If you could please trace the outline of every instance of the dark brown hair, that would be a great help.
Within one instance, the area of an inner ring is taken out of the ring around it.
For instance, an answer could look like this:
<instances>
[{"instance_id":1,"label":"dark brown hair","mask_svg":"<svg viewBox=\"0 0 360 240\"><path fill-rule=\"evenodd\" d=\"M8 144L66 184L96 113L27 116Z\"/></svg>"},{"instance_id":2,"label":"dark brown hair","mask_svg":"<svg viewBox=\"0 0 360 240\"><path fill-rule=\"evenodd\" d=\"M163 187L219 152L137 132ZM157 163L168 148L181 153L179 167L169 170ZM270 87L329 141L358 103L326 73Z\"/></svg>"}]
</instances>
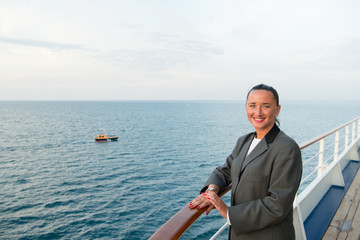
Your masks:
<instances>
[{"instance_id":1,"label":"dark brown hair","mask_svg":"<svg viewBox=\"0 0 360 240\"><path fill-rule=\"evenodd\" d=\"M247 97L248 100L248 97L251 91L256 90L264 90L269 91L273 93L274 98L276 101L277 107L279 104L279 96L276 90L271 86L264 84L260 84L255 86L248 92Z\"/></svg>"}]
</instances>

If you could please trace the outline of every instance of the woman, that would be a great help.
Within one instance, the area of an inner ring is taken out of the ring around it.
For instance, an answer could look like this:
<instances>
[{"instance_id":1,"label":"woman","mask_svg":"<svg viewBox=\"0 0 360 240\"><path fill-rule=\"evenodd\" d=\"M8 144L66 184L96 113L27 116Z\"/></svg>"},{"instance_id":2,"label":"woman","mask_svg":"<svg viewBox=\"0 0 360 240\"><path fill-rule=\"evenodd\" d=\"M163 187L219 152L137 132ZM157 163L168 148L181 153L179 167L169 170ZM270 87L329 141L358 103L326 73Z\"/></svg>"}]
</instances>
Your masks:
<instances>
[{"instance_id":1,"label":"woman","mask_svg":"<svg viewBox=\"0 0 360 240\"><path fill-rule=\"evenodd\" d=\"M227 220L230 225L229 239L257 239L277 239L295 239L295 233L293 225L293 202L301 179L302 169L301 151L295 141L280 130L276 123L281 108L277 91L270 86L261 84L252 88L247 95L246 108L248 119L256 131L239 138L233 152L226 160L224 165L215 169L207 181L199 196L189 203L189 208L206 208L206 215L214 208ZM231 207L227 206L217 194L227 188L232 183Z\"/></svg>"}]
</instances>

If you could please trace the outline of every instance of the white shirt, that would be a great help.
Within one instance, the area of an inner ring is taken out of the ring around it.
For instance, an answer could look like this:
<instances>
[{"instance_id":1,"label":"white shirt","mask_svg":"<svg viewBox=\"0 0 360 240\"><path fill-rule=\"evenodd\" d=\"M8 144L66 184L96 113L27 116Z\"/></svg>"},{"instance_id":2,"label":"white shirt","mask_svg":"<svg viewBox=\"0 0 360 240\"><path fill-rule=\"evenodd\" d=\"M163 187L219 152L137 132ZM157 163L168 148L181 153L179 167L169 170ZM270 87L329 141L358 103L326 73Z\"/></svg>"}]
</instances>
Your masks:
<instances>
[{"instance_id":1,"label":"white shirt","mask_svg":"<svg viewBox=\"0 0 360 240\"><path fill-rule=\"evenodd\" d=\"M257 145L262 139L260 139L254 138L252 141L252 142L248 150L247 155L247 157Z\"/></svg>"}]
</instances>

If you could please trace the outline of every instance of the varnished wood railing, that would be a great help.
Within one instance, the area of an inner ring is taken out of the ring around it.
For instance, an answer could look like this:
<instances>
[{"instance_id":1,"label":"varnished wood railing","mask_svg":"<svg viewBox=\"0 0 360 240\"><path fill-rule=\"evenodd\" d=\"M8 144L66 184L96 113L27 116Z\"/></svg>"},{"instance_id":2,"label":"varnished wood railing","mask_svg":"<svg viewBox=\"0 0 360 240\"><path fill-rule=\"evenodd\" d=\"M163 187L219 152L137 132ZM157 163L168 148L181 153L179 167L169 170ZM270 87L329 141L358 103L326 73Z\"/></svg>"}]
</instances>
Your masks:
<instances>
[{"instance_id":1,"label":"varnished wood railing","mask_svg":"<svg viewBox=\"0 0 360 240\"><path fill-rule=\"evenodd\" d=\"M175 240L179 239L184 232L192 225L201 214L205 212L205 208L203 209L191 209L186 205L180 210L171 218L154 233L148 240ZM347 142L347 138L349 138L349 130L348 128L350 124L353 124L352 137L354 140L355 130L355 124L358 119L358 131L357 135L360 136L360 116L326 133L316 137L299 145L301 150L317 142L322 141L328 136L335 133L345 127L347 128L347 134L345 142ZM220 198L221 197L231 190L231 184L226 190L219 194Z\"/></svg>"},{"instance_id":2,"label":"varnished wood railing","mask_svg":"<svg viewBox=\"0 0 360 240\"><path fill-rule=\"evenodd\" d=\"M193 210L186 205L180 210L171 218L154 233L148 240L175 240L180 238L180 237L191 225L201 214L205 212L206 208L200 209L194 208ZM220 193L219 196L221 197L231 190L231 184L227 189Z\"/></svg>"}]
</instances>

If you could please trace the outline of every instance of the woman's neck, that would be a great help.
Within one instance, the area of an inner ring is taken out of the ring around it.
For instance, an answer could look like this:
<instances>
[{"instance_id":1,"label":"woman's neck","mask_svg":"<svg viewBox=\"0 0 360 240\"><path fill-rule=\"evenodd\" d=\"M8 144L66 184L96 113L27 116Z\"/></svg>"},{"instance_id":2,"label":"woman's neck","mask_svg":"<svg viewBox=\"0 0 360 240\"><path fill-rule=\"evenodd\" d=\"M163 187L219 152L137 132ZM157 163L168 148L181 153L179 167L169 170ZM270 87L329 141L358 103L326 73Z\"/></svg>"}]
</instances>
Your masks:
<instances>
[{"instance_id":1,"label":"woman's neck","mask_svg":"<svg viewBox=\"0 0 360 240\"><path fill-rule=\"evenodd\" d=\"M264 138L269 131L263 132L265 131L260 132L256 131L255 138L260 139Z\"/></svg>"}]
</instances>

